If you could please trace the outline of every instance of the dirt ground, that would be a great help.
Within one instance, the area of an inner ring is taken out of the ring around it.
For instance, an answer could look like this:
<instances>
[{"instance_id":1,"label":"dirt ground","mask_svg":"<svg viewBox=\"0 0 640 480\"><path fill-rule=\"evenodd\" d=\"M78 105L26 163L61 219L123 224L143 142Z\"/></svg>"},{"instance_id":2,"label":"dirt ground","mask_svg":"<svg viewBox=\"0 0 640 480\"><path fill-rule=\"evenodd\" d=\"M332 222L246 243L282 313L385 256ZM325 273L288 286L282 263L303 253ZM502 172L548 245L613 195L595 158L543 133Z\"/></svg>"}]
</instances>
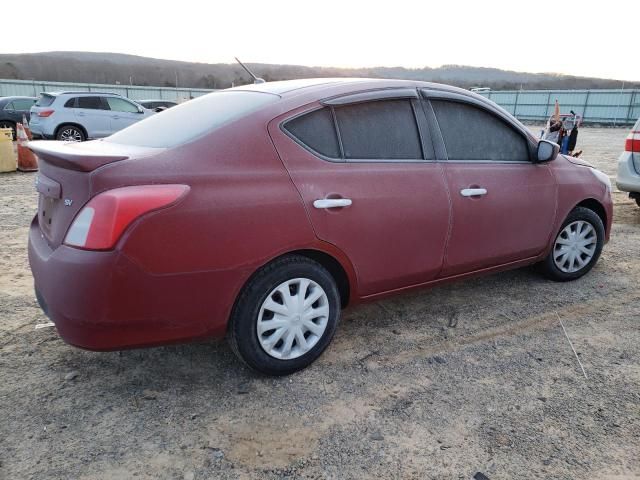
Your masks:
<instances>
[{"instance_id":1,"label":"dirt ground","mask_svg":"<svg viewBox=\"0 0 640 480\"><path fill-rule=\"evenodd\" d=\"M222 341L112 353L90 353L66 345L52 328L33 328L46 320L35 302L26 253L27 227L36 208L32 174L0 174L0 479L98 479L311 478L350 479L371 478L470 479L480 471L489 479L640 479L640 209L623 194L615 193L615 222L611 240L593 271L581 280L565 284L549 282L529 268L406 295L346 310L334 342L314 366L287 378L266 378L247 371ZM613 177L626 129L583 129L579 141L585 157ZM561 318L588 375L585 379L557 318Z\"/></svg>"}]
</instances>

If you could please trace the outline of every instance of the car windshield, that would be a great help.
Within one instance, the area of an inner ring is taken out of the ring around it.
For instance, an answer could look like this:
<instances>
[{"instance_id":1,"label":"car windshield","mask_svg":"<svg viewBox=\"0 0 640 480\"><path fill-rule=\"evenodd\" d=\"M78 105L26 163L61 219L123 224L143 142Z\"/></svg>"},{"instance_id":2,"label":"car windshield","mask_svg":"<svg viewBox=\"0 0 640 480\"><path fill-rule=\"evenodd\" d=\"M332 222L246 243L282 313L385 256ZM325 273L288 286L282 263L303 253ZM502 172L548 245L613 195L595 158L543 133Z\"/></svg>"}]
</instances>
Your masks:
<instances>
[{"instance_id":1,"label":"car windshield","mask_svg":"<svg viewBox=\"0 0 640 480\"><path fill-rule=\"evenodd\" d=\"M279 99L278 95L260 92L244 91L219 91L202 96L171 108L160 114L154 115L106 138L104 141L121 144L162 148L171 147L187 143L226 124Z\"/></svg>"},{"instance_id":2,"label":"car windshield","mask_svg":"<svg viewBox=\"0 0 640 480\"><path fill-rule=\"evenodd\" d=\"M50 106L53 102L55 98L54 96L46 94L42 94L39 98L35 104L36 107L45 107Z\"/></svg>"}]
</instances>

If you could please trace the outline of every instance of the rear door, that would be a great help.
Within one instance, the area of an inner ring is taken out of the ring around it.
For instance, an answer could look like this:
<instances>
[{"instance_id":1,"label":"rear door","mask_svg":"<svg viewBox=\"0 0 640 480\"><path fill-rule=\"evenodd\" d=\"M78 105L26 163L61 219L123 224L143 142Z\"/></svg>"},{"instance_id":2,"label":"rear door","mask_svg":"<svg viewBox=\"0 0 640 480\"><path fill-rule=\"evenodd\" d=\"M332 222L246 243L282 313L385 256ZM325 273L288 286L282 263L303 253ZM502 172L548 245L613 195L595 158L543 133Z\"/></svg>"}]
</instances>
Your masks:
<instances>
[{"instance_id":1,"label":"rear door","mask_svg":"<svg viewBox=\"0 0 640 480\"><path fill-rule=\"evenodd\" d=\"M464 96L431 92L427 92L429 101L425 102L427 116L435 120L439 130L438 140L443 149L446 177L452 200L452 226L441 277L450 276L521 260L540 254L548 244L555 217L557 190L556 182L548 166L531 162L532 147L523 131L496 112Z\"/></svg>"},{"instance_id":2,"label":"rear door","mask_svg":"<svg viewBox=\"0 0 640 480\"><path fill-rule=\"evenodd\" d=\"M317 236L341 249L350 259L358 275L359 294L365 296L424 282L436 277L441 268L449 221L449 200L441 165L434 161L434 154L424 115L414 88L395 91L371 92L343 97L320 104L314 104L274 119L269 126L269 131L279 153L300 193Z\"/></svg>"},{"instance_id":3,"label":"rear door","mask_svg":"<svg viewBox=\"0 0 640 480\"><path fill-rule=\"evenodd\" d=\"M101 138L109 135L111 131L110 120L110 115L107 104L103 97L97 96L82 96L68 100L64 106L74 108L74 112L77 122L84 127L89 138Z\"/></svg>"},{"instance_id":4,"label":"rear door","mask_svg":"<svg viewBox=\"0 0 640 480\"><path fill-rule=\"evenodd\" d=\"M104 97L107 103L110 111L110 125L111 133L121 130L144 118L144 113L140 111L139 107L135 104L123 98L115 97Z\"/></svg>"}]
</instances>

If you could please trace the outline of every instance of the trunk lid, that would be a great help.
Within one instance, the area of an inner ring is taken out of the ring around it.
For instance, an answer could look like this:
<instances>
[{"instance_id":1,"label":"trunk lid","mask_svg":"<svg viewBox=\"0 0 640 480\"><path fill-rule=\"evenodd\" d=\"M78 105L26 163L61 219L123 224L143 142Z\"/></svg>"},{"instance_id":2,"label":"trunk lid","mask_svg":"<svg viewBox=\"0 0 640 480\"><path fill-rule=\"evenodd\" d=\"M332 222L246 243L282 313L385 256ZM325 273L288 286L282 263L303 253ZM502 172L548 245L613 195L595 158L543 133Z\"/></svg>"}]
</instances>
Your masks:
<instances>
[{"instance_id":1,"label":"trunk lid","mask_svg":"<svg viewBox=\"0 0 640 480\"><path fill-rule=\"evenodd\" d=\"M127 146L98 141L79 143L71 143L48 141L29 142L29 147L39 158L39 170L35 182L36 189L39 193L38 212L38 223L43 236L52 249L57 248L62 242L71 223L79 211L97 192L92 191L92 176L99 167L116 162L155 154L163 149Z\"/></svg>"}]
</instances>

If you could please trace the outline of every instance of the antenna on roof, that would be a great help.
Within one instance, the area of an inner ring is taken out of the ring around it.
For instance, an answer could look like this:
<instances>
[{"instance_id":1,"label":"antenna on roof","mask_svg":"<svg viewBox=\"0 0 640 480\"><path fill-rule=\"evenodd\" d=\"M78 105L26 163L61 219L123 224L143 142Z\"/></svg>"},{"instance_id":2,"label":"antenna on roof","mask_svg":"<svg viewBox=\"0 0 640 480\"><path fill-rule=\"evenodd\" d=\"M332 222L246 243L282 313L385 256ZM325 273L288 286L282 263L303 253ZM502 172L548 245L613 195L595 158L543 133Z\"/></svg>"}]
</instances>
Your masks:
<instances>
[{"instance_id":1,"label":"antenna on roof","mask_svg":"<svg viewBox=\"0 0 640 480\"><path fill-rule=\"evenodd\" d=\"M235 59L240 65L254 80L254 84L257 84L266 83L264 79L258 77L245 65L236 57L234 57Z\"/></svg>"}]
</instances>

